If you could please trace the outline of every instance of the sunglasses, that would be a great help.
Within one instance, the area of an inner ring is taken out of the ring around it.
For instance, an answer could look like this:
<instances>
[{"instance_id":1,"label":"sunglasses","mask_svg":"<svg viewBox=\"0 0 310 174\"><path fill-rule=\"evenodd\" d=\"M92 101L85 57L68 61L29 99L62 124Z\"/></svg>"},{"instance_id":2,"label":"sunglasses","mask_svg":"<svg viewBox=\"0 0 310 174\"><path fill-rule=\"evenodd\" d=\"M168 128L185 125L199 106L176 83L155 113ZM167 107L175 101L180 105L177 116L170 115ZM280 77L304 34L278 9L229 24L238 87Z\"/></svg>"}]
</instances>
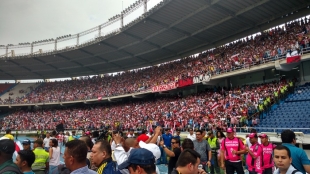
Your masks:
<instances>
[{"instance_id":1,"label":"sunglasses","mask_svg":"<svg viewBox=\"0 0 310 174\"><path fill-rule=\"evenodd\" d=\"M176 144L178 142L171 142L171 144Z\"/></svg>"}]
</instances>

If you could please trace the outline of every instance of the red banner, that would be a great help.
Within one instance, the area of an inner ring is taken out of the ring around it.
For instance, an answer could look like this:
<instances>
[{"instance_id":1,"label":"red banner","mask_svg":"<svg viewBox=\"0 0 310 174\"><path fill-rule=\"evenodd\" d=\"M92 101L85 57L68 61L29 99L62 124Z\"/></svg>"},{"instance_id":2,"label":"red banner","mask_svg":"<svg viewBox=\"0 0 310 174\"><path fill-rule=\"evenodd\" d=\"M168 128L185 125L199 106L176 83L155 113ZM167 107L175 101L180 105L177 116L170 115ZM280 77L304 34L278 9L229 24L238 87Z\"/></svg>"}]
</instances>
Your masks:
<instances>
[{"instance_id":1,"label":"red banner","mask_svg":"<svg viewBox=\"0 0 310 174\"><path fill-rule=\"evenodd\" d=\"M300 61L301 59L301 55L297 55L289 57L286 58L286 62L289 64L290 63L295 63Z\"/></svg>"},{"instance_id":2,"label":"red banner","mask_svg":"<svg viewBox=\"0 0 310 174\"><path fill-rule=\"evenodd\" d=\"M171 90L177 88L177 83L173 82L172 83L161 85L152 87L152 92L156 92L165 91Z\"/></svg>"},{"instance_id":3,"label":"red banner","mask_svg":"<svg viewBox=\"0 0 310 174\"><path fill-rule=\"evenodd\" d=\"M178 87L183 87L193 85L193 79L191 76L190 78L182 79L178 80Z\"/></svg>"}]
</instances>

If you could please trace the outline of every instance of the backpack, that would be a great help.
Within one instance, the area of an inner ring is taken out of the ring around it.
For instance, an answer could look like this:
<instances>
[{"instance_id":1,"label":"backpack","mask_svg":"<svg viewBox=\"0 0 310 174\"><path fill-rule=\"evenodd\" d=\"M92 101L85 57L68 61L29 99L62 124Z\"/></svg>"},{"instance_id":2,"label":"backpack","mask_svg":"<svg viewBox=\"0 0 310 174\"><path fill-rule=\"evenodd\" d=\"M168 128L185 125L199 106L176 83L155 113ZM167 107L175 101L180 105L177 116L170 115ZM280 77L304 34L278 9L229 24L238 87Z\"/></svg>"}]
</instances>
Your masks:
<instances>
[{"instance_id":1,"label":"backpack","mask_svg":"<svg viewBox=\"0 0 310 174\"><path fill-rule=\"evenodd\" d=\"M12 166L8 166L6 167L1 170L0 171L1 174L5 172L14 172L16 174L23 174L23 172L22 172L17 168Z\"/></svg>"}]
</instances>

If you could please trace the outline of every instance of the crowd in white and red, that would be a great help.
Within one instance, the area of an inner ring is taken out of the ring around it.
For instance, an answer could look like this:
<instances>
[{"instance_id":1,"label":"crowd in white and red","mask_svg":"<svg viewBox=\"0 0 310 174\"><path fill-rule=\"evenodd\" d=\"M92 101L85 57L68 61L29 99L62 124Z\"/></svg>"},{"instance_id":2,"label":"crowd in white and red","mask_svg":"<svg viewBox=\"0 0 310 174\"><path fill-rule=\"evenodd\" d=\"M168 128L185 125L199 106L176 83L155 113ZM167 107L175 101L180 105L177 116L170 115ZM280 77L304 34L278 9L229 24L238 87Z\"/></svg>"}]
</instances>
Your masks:
<instances>
[{"instance_id":1,"label":"crowd in white and red","mask_svg":"<svg viewBox=\"0 0 310 174\"><path fill-rule=\"evenodd\" d=\"M273 82L265 84L255 85L248 85L235 88L231 90L217 89L213 89L185 97L178 96L168 97L161 97L153 99L143 99L133 102L111 104L106 106L100 105L83 105L85 106L66 109L62 108L46 109L39 109L32 111L19 110L5 117L0 123L3 131L7 129L30 130L54 129L58 124L63 123L66 129L101 129L109 126L115 129L117 128L125 130L131 128L139 130L144 129L151 129L153 126L160 125L164 127L183 129L193 127L198 129L213 128L220 128L225 129L231 126L251 126L259 123L259 119L257 116L252 118L252 114L257 112L257 105L267 97L274 98L274 91L279 91L283 85L288 83L284 80L277 82Z\"/></svg>"},{"instance_id":2,"label":"crowd in white and red","mask_svg":"<svg viewBox=\"0 0 310 174\"><path fill-rule=\"evenodd\" d=\"M0 104L31 103L47 103L63 101L70 101L90 99L103 99L101 98L146 91L153 91L153 92L173 89L179 87L190 85L196 82L200 82L197 77L200 76L202 80L214 75L234 70L234 69L243 68L260 64L268 60L275 59L282 56L285 56L288 51L309 47L309 34L310 26L309 19L305 18L298 21L287 23L282 27L276 27L268 31L228 44L209 51L204 52L196 56L185 57L178 61L175 61L143 69L126 72L111 76L100 77L96 76L91 78L56 82L44 83L37 88L22 97L10 97L10 99L0 99Z\"/></svg>"}]
</instances>

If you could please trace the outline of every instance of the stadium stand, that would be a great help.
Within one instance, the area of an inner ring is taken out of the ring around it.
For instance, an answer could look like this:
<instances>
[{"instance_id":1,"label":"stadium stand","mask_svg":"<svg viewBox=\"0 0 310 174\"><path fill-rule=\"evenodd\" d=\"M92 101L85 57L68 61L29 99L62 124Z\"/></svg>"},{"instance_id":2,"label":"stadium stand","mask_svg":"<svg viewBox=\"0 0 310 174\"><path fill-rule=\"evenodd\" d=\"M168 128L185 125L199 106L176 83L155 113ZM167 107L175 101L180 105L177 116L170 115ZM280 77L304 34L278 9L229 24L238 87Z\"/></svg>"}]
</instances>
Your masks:
<instances>
[{"instance_id":1,"label":"stadium stand","mask_svg":"<svg viewBox=\"0 0 310 174\"><path fill-rule=\"evenodd\" d=\"M289 96L286 100L279 105L275 110L268 113L266 119L261 122L261 127L277 127L275 132L279 133L283 131L282 130L294 128L292 131L299 132L310 133L310 130L302 128L309 128L310 122L310 84L306 83L305 85L300 86L296 89L294 94ZM268 129L262 128L258 131L267 132L273 132L273 129Z\"/></svg>"},{"instance_id":2,"label":"stadium stand","mask_svg":"<svg viewBox=\"0 0 310 174\"><path fill-rule=\"evenodd\" d=\"M27 94L34 89L35 89L41 84L37 83L18 83L8 91L1 96L1 98L0 102L7 103L8 101L12 101L20 103L21 102L20 99L22 98L24 99Z\"/></svg>"},{"instance_id":3,"label":"stadium stand","mask_svg":"<svg viewBox=\"0 0 310 174\"><path fill-rule=\"evenodd\" d=\"M310 30L309 19L304 18L303 20L287 23L281 28L277 27L268 31L264 32L260 35L249 37L203 53L196 56L186 57L178 61L169 62L161 65L143 69L139 69L110 76L102 77L96 76L92 78L50 83L44 83L34 90L29 94L17 99L3 100L2 104L14 104L19 103L23 104L32 103L46 103L92 99L115 96L149 90L154 86L176 82L181 79L191 78L203 74L215 75L239 69L257 65L268 61L272 61L281 57L285 57L286 53L297 48L309 48L309 37L305 37L301 32Z\"/></svg>"},{"instance_id":4,"label":"stadium stand","mask_svg":"<svg viewBox=\"0 0 310 174\"><path fill-rule=\"evenodd\" d=\"M191 127L199 129L216 129L216 127L220 127L224 129L231 126L242 127L246 125L251 126L259 122L258 114L252 114L257 112L257 106L267 98L270 97L270 105L275 99L273 93L280 88L288 85L285 81L256 85L247 85L230 90L218 89L210 89L209 91L185 97L176 96L170 97L161 97L145 99L134 102L130 101L128 102L102 106L100 105L84 105L81 107L48 109L43 110L39 109L33 111L27 110L19 110L4 118L1 124L3 130L8 128L21 130L28 129L32 130L41 129L51 129L62 122L67 129L100 129L111 126L115 129L119 128L125 130L132 128L138 130L145 129L149 129L154 125L160 125L164 127L185 129ZM242 131L248 131L245 127Z\"/></svg>"},{"instance_id":5,"label":"stadium stand","mask_svg":"<svg viewBox=\"0 0 310 174\"><path fill-rule=\"evenodd\" d=\"M16 85L17 84L12 84L6 83L4 84L0 84L0 96L5 93Z\"/></svg>"}]
</instances>

